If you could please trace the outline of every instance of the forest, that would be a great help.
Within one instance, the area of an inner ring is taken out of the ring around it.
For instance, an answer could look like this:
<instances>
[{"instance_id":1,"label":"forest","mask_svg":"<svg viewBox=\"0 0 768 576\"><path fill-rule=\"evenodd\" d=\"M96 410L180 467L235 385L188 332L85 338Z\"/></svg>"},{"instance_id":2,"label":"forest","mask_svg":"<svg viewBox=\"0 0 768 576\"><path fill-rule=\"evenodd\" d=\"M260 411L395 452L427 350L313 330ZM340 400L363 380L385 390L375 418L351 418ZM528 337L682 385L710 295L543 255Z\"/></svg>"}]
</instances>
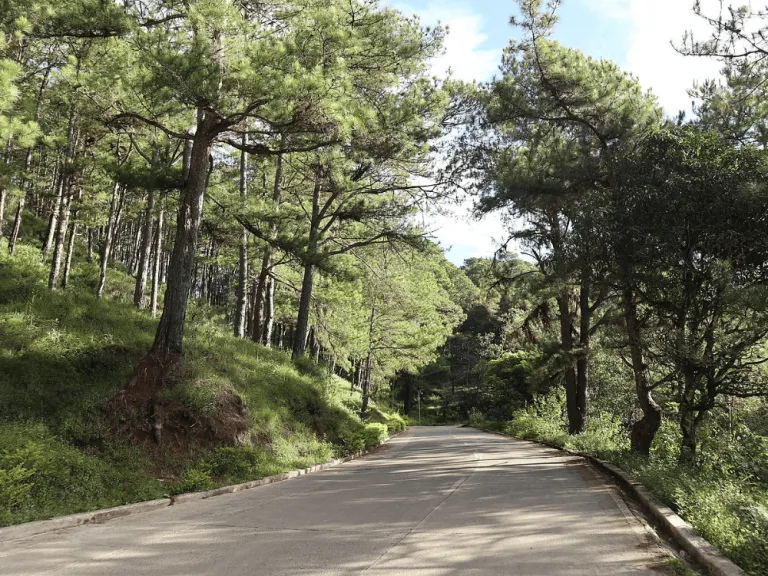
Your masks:
<instances>
[{"instance_id":1,"label":"forest","mask_svg":"<svg viewBox=\"0 0 768 576\"><path fill-rule=\"evenodd\" d=\"M710 29L706 36L681 32L672 42L680 54L719 61L722 76L690 86L693 108L671 118L632 74L610 61L594 59L553 39L561 0L519 0L512 7L510 41L492 81L468 83L434 74L430 64L443 53L447 28L432 26L376 0L0 0L0 526L242 481L313 464L375 446L407 425L458 423L593 453L631 472L750 575L768 575L768 107L768 12L733 6L712 13L697 3L690 8ZM495 254L454 265L434 237L429 215L469 198L475 216L502 215L509 233Z\"/></svg>"}]
</instances>

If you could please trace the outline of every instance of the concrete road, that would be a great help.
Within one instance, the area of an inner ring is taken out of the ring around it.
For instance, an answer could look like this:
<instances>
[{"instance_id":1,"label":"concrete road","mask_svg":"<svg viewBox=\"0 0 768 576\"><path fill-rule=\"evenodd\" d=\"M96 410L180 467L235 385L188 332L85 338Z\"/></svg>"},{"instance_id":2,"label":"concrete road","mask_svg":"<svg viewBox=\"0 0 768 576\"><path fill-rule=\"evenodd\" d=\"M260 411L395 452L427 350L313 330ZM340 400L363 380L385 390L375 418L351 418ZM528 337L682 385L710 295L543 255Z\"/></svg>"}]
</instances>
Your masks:
<instances>
[{"instance_id":1,"label":"concrete road","mask_svg":"<svg viewBox=\"0 0 768 576\"><path fill-rule=\"evenodd\" d=\"M33 574L198 576L202 575L318 575L365 574L370 576L411 575L436 576L457 575L635 575L664 573L665 554L610 486L579 460L539 446L459 427L414 428L374 455L326 471L277 484L87 526L0 544L0 574L17 576Z\"/></svg>"}]
</instances>

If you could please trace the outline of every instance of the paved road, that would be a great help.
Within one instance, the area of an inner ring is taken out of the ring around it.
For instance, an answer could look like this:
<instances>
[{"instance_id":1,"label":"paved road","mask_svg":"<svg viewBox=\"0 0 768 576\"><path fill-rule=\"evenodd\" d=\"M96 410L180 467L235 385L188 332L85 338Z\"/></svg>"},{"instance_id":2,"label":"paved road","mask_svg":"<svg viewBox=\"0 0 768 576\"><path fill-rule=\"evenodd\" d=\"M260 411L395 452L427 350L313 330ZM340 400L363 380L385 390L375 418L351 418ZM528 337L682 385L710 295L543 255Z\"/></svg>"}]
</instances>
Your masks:
<instances>
[{"instance_id":1,"label":"paved road","mask_svg":"<svg viewBox=\"0 0 768 576\"><path fill-rule=\"evenodd\" d=\"M615 493L590 468L571 457L529 443L513 441L466 428L413 428L375 455L322 472L273 485L111 521L0 544L0 575L38 574L195 576L200 575L311 575L340 574L445 576L450 575L657 575L664 570L664 553Z\"/></svg>"}]
</instances>

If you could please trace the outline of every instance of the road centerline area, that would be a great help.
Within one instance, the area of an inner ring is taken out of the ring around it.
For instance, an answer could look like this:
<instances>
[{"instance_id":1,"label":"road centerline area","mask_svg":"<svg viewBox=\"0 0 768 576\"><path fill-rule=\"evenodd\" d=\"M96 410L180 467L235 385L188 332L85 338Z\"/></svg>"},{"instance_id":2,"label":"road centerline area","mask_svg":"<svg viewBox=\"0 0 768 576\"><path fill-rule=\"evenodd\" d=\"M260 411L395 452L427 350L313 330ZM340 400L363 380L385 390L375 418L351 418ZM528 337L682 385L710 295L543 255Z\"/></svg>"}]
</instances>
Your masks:
<instances>
[{"instance_id":1,"label":"road centerline area","mask_svg":"<svg viewBox=\"0 0 768 576\"><path fill-rule=\"evenodd\" d=\"M19 575L45 574L194 576L208 574L246 575L347 574L387 575L412 574L433 576L475 574L493 575L658 574L665 552L651 541L641 542L642 527L635 517L627 517L593 471L573 457L529 443L510 440L469 429L450 427L415 428L372 456L295 480L123 518L101 525L89 525L0 545L0 574Z\"/></svg>"}]
</instances>

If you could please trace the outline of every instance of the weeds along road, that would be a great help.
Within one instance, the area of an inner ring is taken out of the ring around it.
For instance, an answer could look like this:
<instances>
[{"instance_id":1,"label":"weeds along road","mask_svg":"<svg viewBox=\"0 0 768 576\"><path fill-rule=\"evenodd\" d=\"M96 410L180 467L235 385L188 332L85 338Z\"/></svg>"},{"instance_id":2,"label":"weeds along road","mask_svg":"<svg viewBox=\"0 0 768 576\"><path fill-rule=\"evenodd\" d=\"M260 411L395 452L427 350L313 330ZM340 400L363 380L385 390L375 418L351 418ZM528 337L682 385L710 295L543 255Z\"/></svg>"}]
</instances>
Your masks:
<instances>
[{"instance_id":1,"label":"weeds along road","mask_svg":"<svg viewBox=\"0 0 768 576\"><path fill-rule=\"evenodd\" d=\"M410 575L586 575L655 574L665 571L665 553L607 484L580 460L536 445L456 427L413 428L374 455L323 472L259 488L118 519L101 525L90 525L0 544L0 574L17 576L34 574L191 576L196 575L319 575L323 574Z\"/></svg>"}]
</instances>

